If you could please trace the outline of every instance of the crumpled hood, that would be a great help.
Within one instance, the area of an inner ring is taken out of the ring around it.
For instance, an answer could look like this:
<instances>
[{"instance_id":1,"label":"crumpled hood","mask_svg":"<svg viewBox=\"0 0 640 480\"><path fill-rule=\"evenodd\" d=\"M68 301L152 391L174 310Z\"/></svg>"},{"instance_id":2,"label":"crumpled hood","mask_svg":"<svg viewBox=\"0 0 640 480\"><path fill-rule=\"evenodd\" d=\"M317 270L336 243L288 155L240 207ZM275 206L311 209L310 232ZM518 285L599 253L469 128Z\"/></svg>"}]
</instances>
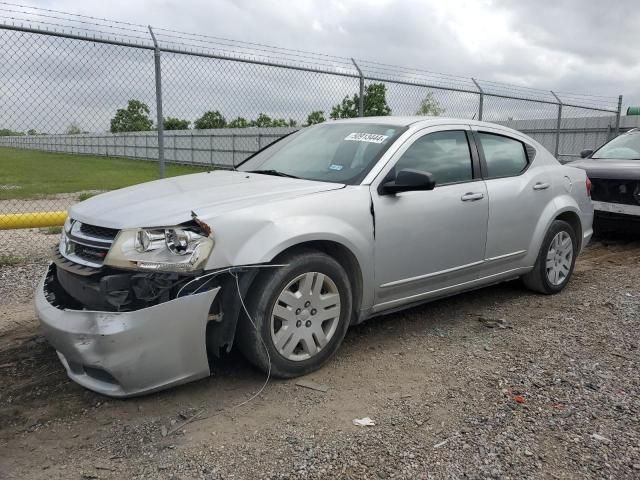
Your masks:
<instances>
[{"instance_id":1,"label":"crumpled hood","mask_svg":"<svg viewBox=\"0 0 640 480\"><path fill-rule=\"evenodd\" d=\"M84 223L117 229L143 227L165 226L182 223L191 219L191 212L195 211L202 220L210 219L237 209L263 205L267 203L325 191L343 188L342 184L329 183L231 171L213 171L158 180L113 191L93 197L72 207L69 212L71 217Z\"/></svg>"},{"instance_id":2,"label":"crumpled hood","mask_svg":"<svg viewBox=\"0 0 640 480\"><path fill-rule=\"evenodd\" d=\"M640 180L640 160L622 160L588 159L581 159L569 163L565 165L585 170L590 178L607 179L631 180L636 179Z\"/></svg>"}]
</instances>

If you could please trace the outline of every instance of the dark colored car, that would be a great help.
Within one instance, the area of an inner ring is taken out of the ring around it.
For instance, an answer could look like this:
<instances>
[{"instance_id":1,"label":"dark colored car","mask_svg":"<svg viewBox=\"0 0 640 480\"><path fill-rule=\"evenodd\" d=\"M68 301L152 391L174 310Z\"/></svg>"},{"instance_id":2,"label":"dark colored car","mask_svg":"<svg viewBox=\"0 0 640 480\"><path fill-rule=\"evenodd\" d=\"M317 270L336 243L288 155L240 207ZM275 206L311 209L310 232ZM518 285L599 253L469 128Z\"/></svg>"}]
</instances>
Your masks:
<instances>
[{"instance_id":1,"label":"dark colored car","mask_svg":"<svg viewBox=\"0 0 640 480\"><path fill-rule=\"evenodd\" d=\"M569 164L585 170L592 184L591 195L597 222L601 227L614 226L628 227L632 223L640 227L640 129L634 129L611 140L596 150L583 150L580 155L582 159Z\"/></svg>"}]
</instances>

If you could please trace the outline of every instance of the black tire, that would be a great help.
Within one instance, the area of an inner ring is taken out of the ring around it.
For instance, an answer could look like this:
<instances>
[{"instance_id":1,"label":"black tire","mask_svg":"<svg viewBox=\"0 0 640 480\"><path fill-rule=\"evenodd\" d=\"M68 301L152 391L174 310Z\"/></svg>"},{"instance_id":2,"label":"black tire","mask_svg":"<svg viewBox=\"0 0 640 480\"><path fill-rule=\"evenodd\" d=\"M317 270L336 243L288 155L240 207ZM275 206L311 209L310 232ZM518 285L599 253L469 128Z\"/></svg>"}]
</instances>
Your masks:
<instances>
[{"instance_id":1,"label":"black tire","mask_svg":"<svg viewBox=\"0 0 640 480\"><path fill-rule=\"evenodd\" d=\"M578 251L577 252L578 245L575 231L569 223L561 220L554 220L546 234L539 251L534 268L528 273L522 277L524 283L526 287L536 292L549 295L558 293L563 290L568 283L573 272ZM548 277L546 265L547 254L555 237L562 232L566 232L571 239L573 252L569 272L561 283L557 284L552 283Z\"/></svg>"},{"instance_id":2,"label":"black tire","mask_svg":"<svg viewBox=\"0 0 640 480\"><path fill-rule=\"evenodd\" d=\"M277 263L288 265L284 267L264 270L251 285L245 303L253 324L242 308L236 338L236 342L240 350L249 362L265 372L269 371L269 359L271 364L271 375L281 378L290 378L303 375L318 369L336 352L342 342L350 323L352 311L352 292L348 275L339 263L331 257L319 251L310 249L301 249L277 259ZM281 354L277 349L272 338L271 327L271 314L280 294L288 284L299 276L309 272L317 272L329 277L338 289L340 304L340 312L334 332L328 342L313 356L307 359L292 361Z\"/></svg>"}]
</instances>

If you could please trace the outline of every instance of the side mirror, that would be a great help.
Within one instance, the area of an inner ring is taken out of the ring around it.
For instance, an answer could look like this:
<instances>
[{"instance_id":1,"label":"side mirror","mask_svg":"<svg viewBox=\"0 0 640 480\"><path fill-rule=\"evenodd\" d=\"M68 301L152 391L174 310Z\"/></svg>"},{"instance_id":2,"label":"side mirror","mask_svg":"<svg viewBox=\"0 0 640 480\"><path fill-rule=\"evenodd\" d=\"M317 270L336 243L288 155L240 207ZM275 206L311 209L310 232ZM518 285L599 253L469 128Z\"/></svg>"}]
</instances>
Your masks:
<instances>
[{"instance_id":1,"label":"side mirror","mask_svg":"<svg viewBox=\"0 0 640 480\"><path fill-rule=\"evenodd\" d=\"M434 190L436 183L431 173L412 169L402 169L397 174L395 180L387 181L381 185L381 189L380 193L385 194L393 194L406 191L417 191Z\"/></svg>"},{"instance_id":2,"label":"side mirror","mask_svg":"<svg viewBox=\"0 0 640 480\"><path fill-rule=\"evenodd\" d=\"M580 152L580 157L582 158L586 158L590 156L594 151L591 149L585 149Z\"/></svg>"}]
</instances>

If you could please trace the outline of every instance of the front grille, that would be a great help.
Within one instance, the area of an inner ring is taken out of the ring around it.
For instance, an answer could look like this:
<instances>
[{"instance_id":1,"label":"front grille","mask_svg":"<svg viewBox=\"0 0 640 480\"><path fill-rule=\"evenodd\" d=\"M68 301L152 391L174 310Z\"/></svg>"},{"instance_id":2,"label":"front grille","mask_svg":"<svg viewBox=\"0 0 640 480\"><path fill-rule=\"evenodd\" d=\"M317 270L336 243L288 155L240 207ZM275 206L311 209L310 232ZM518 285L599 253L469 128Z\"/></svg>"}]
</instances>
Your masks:
<instances>
[{"instance_id":1,"label":"front grille","mask_svg":"<svg viewBox=\"0 0 640 480\"><path fill-rule=\"evenodd\" d=\"M63 232L59 247L60 254L68 261L84 266L92 268L101 268L105 258L119 230L110 228L91 225L71 220L71 227Z\"/></svg>"},{"instance_id":2,"label":"front grille","mask_svg":"<svg viewBox=\"0 0 640 480\"><path fill-rule=\"evenodd\" d=\"M613 203L633 205L640 205L640 181L634 180L597 179L591 179L592 185L591 196L592 200Z\"/></svg>"},{"instance_id":3,"label":"front grille","mask_svg":"<svg viewBox=\"0 0 640 480\"><path fill-rule=\"evenodd\" d=\"M75 262L76 261L71 261L61 254L59 247L60 246L56 246L53 251L53 262L60 268L75 274L82 276L88 276L93 275L100 272L100 268L89 266Z\"/></svg>"},{"instance_id":4,"label":"front grille","mask_svg":"<svg viewBox=\"0 0 640 480\"><path fill-rule=\"evenodd\" d=\"M113 240L117 234L119 230L105 227L101 227L82 223L79 229L82 233L88 236L108 240Z\"/></svg>"},{"instance_id":5,"label":"front grille","mask_svg":"<svg viewBox=\"0 0 640 480\"><path fill-rule=\"evenodd\" d=\"M93 263L102 263L107 254L108 250L101 248L76 243L74 246L74 254L78 257Z\"/></svg>"}]
</instances>

